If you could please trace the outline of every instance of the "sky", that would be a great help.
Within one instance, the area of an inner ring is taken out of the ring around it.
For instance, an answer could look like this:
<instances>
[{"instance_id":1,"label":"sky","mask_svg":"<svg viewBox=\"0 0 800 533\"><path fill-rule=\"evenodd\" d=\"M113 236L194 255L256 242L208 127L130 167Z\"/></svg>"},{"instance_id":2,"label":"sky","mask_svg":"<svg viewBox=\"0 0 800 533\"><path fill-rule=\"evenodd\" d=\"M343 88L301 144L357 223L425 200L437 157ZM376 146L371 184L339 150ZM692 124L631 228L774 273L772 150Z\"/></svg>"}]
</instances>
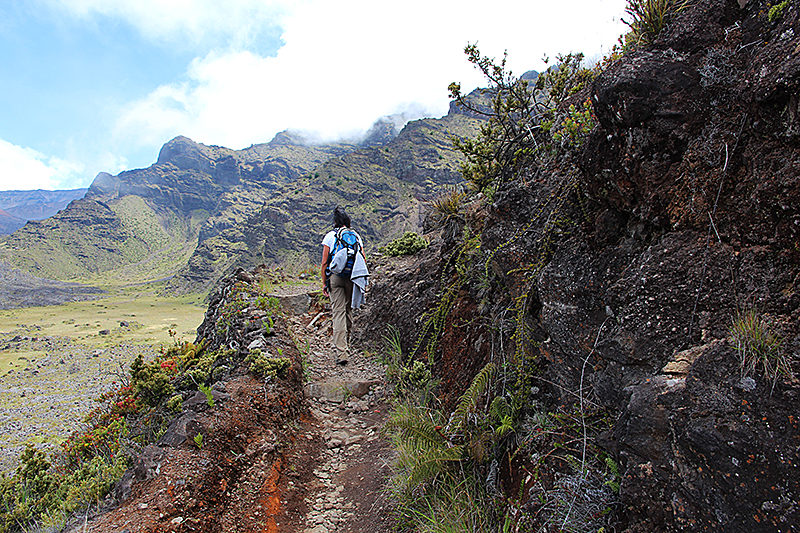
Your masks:
<instances>
[{"instance_id":1,"label":"sky","mask_svg":"<svg viewBox=\"0 0 800 533\"><path fill-rule=\"evenodd\" d=\"M278 131L296 130L320 140L354 139L380 117L404 112L413 117L441 117L449 108L448 84L459 81L466 92L487 83L465 57L464 46L476 43L484 55L500 60L507 51L507 67L516 75L547 68L542 58L576 51L598 60L627 28L622 21L626 0L459 0L411 0L388 2L377 0L0 0L0 190L65 189L88 187L99 172L117 173L154 164L162 145L180 134L197 142L237 149L270 141Z\"/></svg>"}]
</instances>

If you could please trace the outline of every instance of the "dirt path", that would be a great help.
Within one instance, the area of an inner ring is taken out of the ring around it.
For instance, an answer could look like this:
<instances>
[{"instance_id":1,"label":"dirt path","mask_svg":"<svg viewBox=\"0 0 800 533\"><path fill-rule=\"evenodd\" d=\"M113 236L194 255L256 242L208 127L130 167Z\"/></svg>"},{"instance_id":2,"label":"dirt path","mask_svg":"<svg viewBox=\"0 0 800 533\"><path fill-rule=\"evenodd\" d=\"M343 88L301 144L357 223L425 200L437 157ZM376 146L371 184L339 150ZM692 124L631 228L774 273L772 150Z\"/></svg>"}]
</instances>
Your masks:
<instances>
[{"instance_id":1,"label":"dirt path","mask_svg":"<svg viewBox=\"0 0 800 533\"><path fill-rule=\"evenodd\" d=\"M310 404L314 422L310 426L311 435L316 433L326 445L319 454L313 473L312 486L317 487L304 498L309 507L305 519L304 533L360 532L373 533L391 531L391 520L385 487L392 459L392 450L380 433L388 412L383 368L358 350L353 350L346 366L335 364L335 356L329 343L330 317L326 314L318 317L310 329L303 318L293 319L293 327L298 333L304 328L309 342L310 375L313 381L305 388Z\"/></svg>"}]
</instances>

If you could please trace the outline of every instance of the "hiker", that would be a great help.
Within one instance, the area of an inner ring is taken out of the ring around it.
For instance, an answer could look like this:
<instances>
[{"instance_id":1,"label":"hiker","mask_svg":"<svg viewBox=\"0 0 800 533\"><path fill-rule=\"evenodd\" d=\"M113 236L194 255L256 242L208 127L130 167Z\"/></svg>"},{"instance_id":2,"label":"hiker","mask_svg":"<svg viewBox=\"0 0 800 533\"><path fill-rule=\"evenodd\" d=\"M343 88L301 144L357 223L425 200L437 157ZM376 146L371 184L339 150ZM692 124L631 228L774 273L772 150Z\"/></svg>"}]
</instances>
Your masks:
<instances>
[{"instance_id":1,"label":"hiker","mask_svg":"<svg viewBox=\"0 0 800 533\"><path fill-rule=\"evenodd\" d=\"M333 343L337 353L337 364L344 365L348 363L349 342L353 320L353 309L359 308L364 303L364 294L368 281L368 271L361 238L354 230L350 229L351 221L349 216L337 206L333 213L334 229L328 232L322 240L323 251L320 271L323 285L323 294L330 297L333 319Z\"/></svg>"}]
</instances>

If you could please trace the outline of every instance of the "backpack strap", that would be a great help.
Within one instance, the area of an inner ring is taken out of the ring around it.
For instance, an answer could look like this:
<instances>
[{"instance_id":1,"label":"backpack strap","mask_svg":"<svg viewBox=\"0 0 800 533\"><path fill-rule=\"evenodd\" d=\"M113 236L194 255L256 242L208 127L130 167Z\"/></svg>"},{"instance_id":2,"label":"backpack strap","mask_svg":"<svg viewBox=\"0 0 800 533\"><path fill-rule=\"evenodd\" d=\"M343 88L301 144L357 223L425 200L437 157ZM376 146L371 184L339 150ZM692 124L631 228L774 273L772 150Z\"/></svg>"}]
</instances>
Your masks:
<instances>
[{"instance_id":1,"label":"backpack strap","mask_svg":"<svg viewBox=\"0 0 800 533\"><path fill-rule=\"evenodd\" d=\"M335 238L333 246L330 248L327 260L326 266L329 266L332 261L332 259L336 249L336 246L340 240L339 237L339 232L340 231L335 228L334 229L334 236Z\"/></svg>"}]
</instances>

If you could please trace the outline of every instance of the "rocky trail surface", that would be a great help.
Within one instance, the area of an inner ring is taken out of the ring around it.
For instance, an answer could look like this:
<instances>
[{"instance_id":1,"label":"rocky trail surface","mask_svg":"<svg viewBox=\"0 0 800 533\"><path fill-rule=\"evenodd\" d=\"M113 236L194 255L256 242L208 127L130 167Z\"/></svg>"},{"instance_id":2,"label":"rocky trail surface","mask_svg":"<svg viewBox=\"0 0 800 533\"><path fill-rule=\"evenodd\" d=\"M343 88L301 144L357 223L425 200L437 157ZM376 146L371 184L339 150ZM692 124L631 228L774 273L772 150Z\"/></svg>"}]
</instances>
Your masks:
<instances>
[{"instance_id":1,"label":"rocky trail surface","mask_svg":"<svg viewBox=\"0 0 800 533\"><path fill-rule=\"evenodd\" d=\"M74 524L66 531L123 533L211 531L317 533L352 532L379 532L391 530L390 506L385 488L393 457L390 445L380 433L389 409L383 367L373 358L354 346L346 365L337 364L330 342L331 324L329 307L313 303L305 286L279 292L284 314L275 320L275 335L266 339L265 350L278 350L304 368L292 377L270 381L246 371L237 371L227 381L214 383L214 408L203 401L185 400L182 415L172 423L163 437L135 458L134 466L116 487L115 494ZM203 433L202 447L197 445L192 436ZM356 315L357 322L367 317Z\"/></svg>"},{"instance_id":2,"label":"rocky trail surface","mask_svg":"<svg viewBox=\"0 0 800 533\"><path fill-rule=\"evenodd\" d=\"M316 322L309 328L305 326L309 341L311 382L304 389L311 405L311 414L317 424L310 425L307 440L311 442L322 440L326 446L319 456L312 483L318 490L305 498L310 508L305 519L305 533L388 531L388 505L384 483L390 471L392 451L380 434L380 429L385 421L388 409L383 368L358 350L352 350L347 365L339 365L328 340L331 326L330 316L326 313L315 315ZM291 318L295 332L304 327L305 317Z\"/></svg>"}]
</instances>

